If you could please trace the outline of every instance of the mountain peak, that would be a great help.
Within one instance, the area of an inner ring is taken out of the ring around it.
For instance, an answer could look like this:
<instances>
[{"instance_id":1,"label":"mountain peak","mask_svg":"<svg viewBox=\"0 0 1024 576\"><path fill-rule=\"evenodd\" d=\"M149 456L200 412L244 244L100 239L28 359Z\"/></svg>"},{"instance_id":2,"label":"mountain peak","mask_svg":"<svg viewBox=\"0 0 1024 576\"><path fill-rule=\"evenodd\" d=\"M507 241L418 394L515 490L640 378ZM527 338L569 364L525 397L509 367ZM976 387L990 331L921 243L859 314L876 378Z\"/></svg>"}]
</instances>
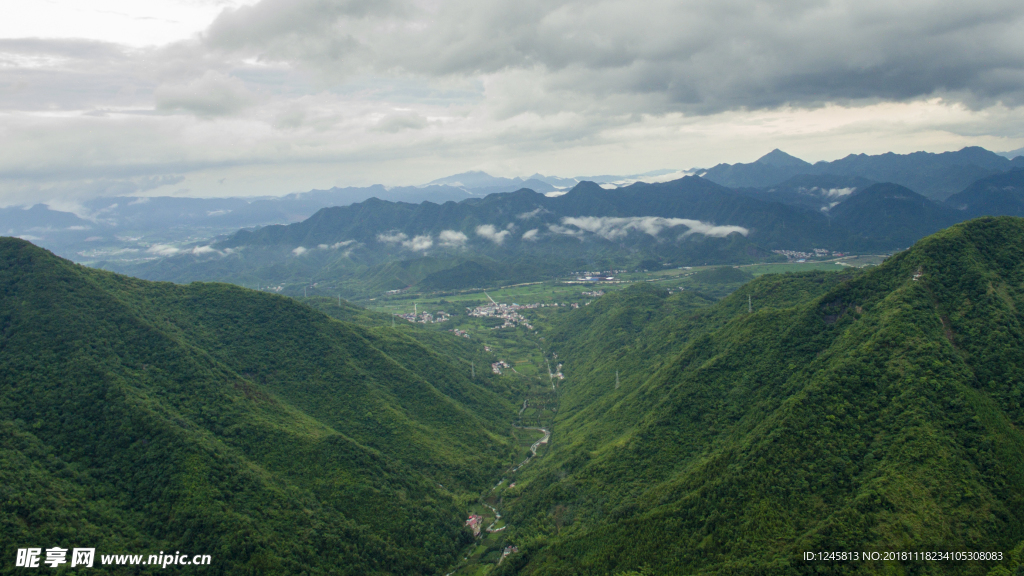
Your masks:
<instances>
[{"instance_id":1,"label":"mountain peak","mask_svg":"<svg viewBox=\"0 0 1024 576\"><path fill-rule=\"evenodd\" d=\"M482 171L469 171L430 181L427 185L446 185L472 187L476 187L489 185L493 185L493 181L498 179Z\"/></svg>"},{"instance_id":2,"label":"mountain peak","mask_svg":"<svg viewBox=\"0 0 1024 576\"><path fill-rule=\"evenodd\" d=\"M800 167L808 167L812 165L802 160L784 152L777 148L755 161L754 163L768 165L781 168Z\"/></svg>"}]
</instances>

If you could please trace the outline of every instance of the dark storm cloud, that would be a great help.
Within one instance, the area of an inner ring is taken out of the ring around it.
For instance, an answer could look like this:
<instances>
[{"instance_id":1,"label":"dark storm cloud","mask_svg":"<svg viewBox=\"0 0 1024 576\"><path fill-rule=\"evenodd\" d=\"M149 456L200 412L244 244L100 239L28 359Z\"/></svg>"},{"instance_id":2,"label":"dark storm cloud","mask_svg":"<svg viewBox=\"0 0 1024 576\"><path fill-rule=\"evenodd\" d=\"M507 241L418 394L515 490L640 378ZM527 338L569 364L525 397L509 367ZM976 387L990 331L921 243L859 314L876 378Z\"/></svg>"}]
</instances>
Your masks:
<instances>
[{"instance_id":1,"label":"dark storm cloud","mask_svg":"<svg viewBox=\"0 0 1024 576\"><path fill-rule=\"evenodd\" d=\"M261 73L285 74L283 67L267 72L239 65L240 60L297 65L311 72L314 86L340 88L355 78L443 80L490 78L489 99L498 118L530 111L548 115L562 110L605 114L668 113L708 114L728 110L912 100L935 95L976 108L999 102L1015 107L1024 99L1024 3L1001 0L977 4L909 0L901 3L841 0L832 2L666 1L623 1L456 0L444 2L397 0L264 0L253 5L222 12L198 42L182 42L161 48L133 50L102 42L67 40L0 40L0 109L99 109L144 104L162 111L192 113L204 117L237 113L254 101L252 78ZM261 85L256 90L281 90Z\"/></svg>"},{"instance_id":2,"label":"dark storm cloud","mask_svg":"<svg viewBox=\"0 0 1024 576\"><path fill-rule=\"evenodd\" d=\"M387 3L265 0L257 5L223 13L210 29L206 41L218 48L254 50L262 58L298 61L332 75L369 70L381 73L455 77L532 70L543 91L536 98L558 98L567 91L601 99L623 94L643 112L681 111L703 113L732 109L878 100L907 100L936 94L979 106L999 100L1011 105L1024 102L1024 3L1000 1L983 3L915 2L750 2L724 1L676 2L554 2L521 0Z\"/></svg>"},{"instance_id":3,"label":"dark storm cloud","mask_svg":"<svg viewBox=\"0 0 1024 576\"><path fill-rule=\"evenodd\" d=\"M256 4L227 11L211 25L206 35L211 46L225 49L254 48L269 50L275 57L288 58L318 55L334 60L346 57L359 48L359 42L336 25L342 21L348 25L373 19L384 19L400 15L403 7L400 2L388 0L264 0Z\"/></svg>"},{"instance_id":4,"label":"dark storm cloud","mask_svg":"<svg viewBox=\"0 0 1024 576\"><path fill-rule=\"evenodd\" d=\"M1024 3L997 0L974 4L913 0L811 2L563 0L263 0L250 6L226 10L200 35L162 46L135 49L106 42L71 40L0 40L0 202L53 196L74 197L146 189L151 183L173 193L187 188L197 194L261 194L395 178L410 184L469 169L585 172L600 170L689 166L753 159L776 146L800 145L817 160L857 152L954 149L967 144L1017 148L1024 126L1018 107L1024 99Z\"/></svg>"}]
</instances>

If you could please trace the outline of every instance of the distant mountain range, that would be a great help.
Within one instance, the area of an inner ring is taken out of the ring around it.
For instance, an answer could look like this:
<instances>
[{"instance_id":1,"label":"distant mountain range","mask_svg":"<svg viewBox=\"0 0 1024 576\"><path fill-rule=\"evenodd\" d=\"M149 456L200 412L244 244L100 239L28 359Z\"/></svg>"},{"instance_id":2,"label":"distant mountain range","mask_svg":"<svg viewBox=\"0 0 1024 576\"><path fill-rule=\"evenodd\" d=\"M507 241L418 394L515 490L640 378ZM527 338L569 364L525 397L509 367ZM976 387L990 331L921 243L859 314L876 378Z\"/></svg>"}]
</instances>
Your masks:
<instances>
[{"instance_id":1,"label":"distant mountain range","mask_svg":"<svg viewBox=\"0 0 1024 576\"><path fill-rule=\"evenodd\" d=\"M563 195L542 194L528 189L440 204L392 202L377 199L321 210L305 221L241 231L212 243L197 245L172 256L139 264L105 263L106 268L149 279L174 281L215 280L279 286L286 294L310 288L355 299L415 286L433 290L459 289L547 279L572 270L599 270L770 261L823 249L826 253L878 253L906 248L920 238L977 215L1018 214L1024 207L1023 170L983 178L946 203L938 203L896 183L876 183L854 175L798 175L766 190L726 188L696 175L658 184L637 183L612 190L591 182L582 182ZM776 153L772 162L787 164L786 158Z\"/></svg>"},{"instance_id":2,"label":"distant mountain range","mask_svg":"<svg viewBox=\"0 0 1024 576\"><path fill-rule=\"evenodd\" d=\"M920 238L958 221L981 215L1020 214L1024 206L1019 179L1024 157L1010 159L977 147L954 152L847 156L841 160L811 164L776 149L751 164L723 164L700 172L700 179L670 169L629 176L594 176L589 180L533 175L528 178L498 178L482 172L468 172L438 179L423 187L332 188L274 198L107 198L91 200L69 212L43 206L0 208L0 232L22 237L74 260L152 278L181 281L203 278L292 286L301 278L320 278L341 289L344 275L357 272L379 280L358 288L349 285L340 291L353 297L377 290L405 288L457 266L481 273L452 275L440 284L463 285L453 279L474 277L485 283L500 283L513 278L542 278L574 269L619 268L650 261L665 264L737 263L774 258L771 250L875 252L904 248ZM429 262L394 270L389 262L430 258ZM867 190L877 184L892 184L898 188ZM341 251L324 252L321 246L345 247ZM334 270L326 279L317 274L325 269ZM468 258L488 273L465 264ZM692 228L680 220L696 221Z\"/></svg>"},{"instance_id":3,"label":"distant mountain range","mask_svg":"<svg viewBox=\"0 0 1024 576\"><path fill-rule=\"evenodd\" d=\"M322 209L304 222L240 231L222 240L168 258L131 266L105 264L108 268L151 279L180 281L221 279L242 283L269 282L294 290L297 279L308 278L320 288L354 298L389 290L404 289L422 281L437 286L428 276L444 271L445 287L453 289L550 278L571 270L600 270L639 266L641 262L652 262L659 266L717 262L752 262L781 257L770 252L796 245L840 247L850 234L820 213L747 197L702 178L692 176L661 184L638 184L608 190L592 182L582 182L564 195L548 196L527 189L457 202L408 204L373 199L353 205ZM477 274L466 274L466 260L475 262Z\"/></svg>"},{"instance_id":4,"label":"distant mountain range","mask_svg":"<svg viewBox=\"0 0 1024 576\"><path fill-rule=\"evenodd\" d=\"M825 175L859 177L878 182L891 182L907 187L933 200L942 200L960 191L978 179L1014 169L1024 168L1024 155L1010 159L979 147L967 147L955 152L936 153L918 152L904 155L891 153L877 155L853 154L831 162L808 163L776 149L751 164L721 164L699 173L703 177L728 187L766 188L781 184L798 175Z\"/></svg>"},{"instance_id":5,"label":"distant mountain range","mask_svg":"<svg viewBox=\"0 0 1024 576\"><path fill-rule=\"evenodd\" d=\"M566 178L544 175L537 173L525 179L493 177L484 172L476 171L467 172L431 181L428 185L441 186L454 186L471 190L478 195L485 191L491 190L495 192L516 190L522 188L528 188L538 192L545 192L558 189L569 189L582 182L587 181L602 184L629 184L639 181L647 181L671 174L682 173L684 171L663 169L638 174L624 175L600 175Z\"/></svg>"},{"instance_id":6,"label":"distant mountain range","mask_svg":"<svg viewBox=\"0 0 1024 576\"><path fill-rule=\"evenodd\" d=\"M1024 216L1024 172L1019 170L983 178L973 183L961 192L947 199L946 204L957 210L961 211L962 215L968 218L989 214L1001 214L1017 216Z\"/></svg>"},{"instance_id":7,"label":"distant mountain range","mask_svg":"<svg viewBox=\"0 0 1024 576\"><path fill-rule=\"evenodd\" d=\"M29 207L9 207L0 209L0 234L25 238L81 263L103 259L138 259L159 254L161 245L177 244L231 233L241 228L302 221L323 207L352 204L372 197L396 201L409 202L461 200L473 196L474 192L450 186L401 187L392 188L377 185L363 188L336 188L292 194L280 197L242 198L115 197L93 199L71 208L39 204ZM154 246L159 247L152 252L146 252Z\"/></svg>"},{"instance_id":8,"label":"distant mountain range","mask_svg":"<svg viewBox=\"0 0 1024 576\"><path fill-rule=\"evenodd\" d=\"M541 193L560 194L581 182L582 178L562 178L536 174L526 179L493 177L483 172L468 172L436 180L423 186L386 187L382 185L336 188L289 194L281 197L231 198L147 197L106 197L87 200L78 205L46 204L0 208L0 234L24 238L78 262L94 262L100 260L135 260L155 257L168 251L169 246L232 233L239 229L301 221L325 207L350 205L370 198L407 203L457 201L527 188ZM614 182L631 183L644 178L657 178L683 172L661 170L643 174L620 176L587 176L587 180L614 187Z\"/></svg>"}]
</instances>

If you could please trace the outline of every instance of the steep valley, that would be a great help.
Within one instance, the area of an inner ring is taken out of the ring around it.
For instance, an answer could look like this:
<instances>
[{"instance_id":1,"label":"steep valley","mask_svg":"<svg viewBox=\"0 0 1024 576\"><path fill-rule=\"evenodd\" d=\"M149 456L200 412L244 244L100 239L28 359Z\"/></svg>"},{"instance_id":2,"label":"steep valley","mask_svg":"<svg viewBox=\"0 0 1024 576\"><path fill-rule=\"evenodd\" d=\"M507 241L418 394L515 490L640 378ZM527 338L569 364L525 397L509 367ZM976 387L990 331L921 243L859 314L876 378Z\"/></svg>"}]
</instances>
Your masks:
<instances>
[{"instance_id":1,"label":"steep valley","mask_svg":"<svg viewBox=\"0 0 1024 576\"><path fill-rule=\"evenodd\" d=\"M985 575L998 564L992 561L804 562L806 551L1001 551L1005 566L1015 569L1024 532L1021 522L1024 438L1020 433L1024 328L1018 311L1024 277L1024 220L990 217L959 225L928 238L873 270L760 277L715 305L699 306L691 297L638 287L612 294L572 314L546 334L552 351L567 359L550 451L518 480L516 489L505 493L511 534L522 550L498 573L561 574L650 573L654 574L877 573L886 570Z\"/></svg>"},{"instance_id":2,"label":"steep valley","mask_svg":"<svg viewBox=\"0 0 1024 576\"><path fill-rule=\"evenodd\" d=\"M536 284L496 292L413 300L420 311L399 317L390 307L405 300L369 301L370 310L331 297L296 300L220 284L153 283L80 267L17 239L0 242L1 352L0 528L7 557L26 545L90 546L124 552L175 549L211 553L215 573L488 574L744 574L805 573L1010 574L1024 565L1024 317L1024 219L1001 217L972 220L934 234L876 266L779 274L768 268L707 268L604 286ZM939 559L805 559L804 554L831 551L935 553ZM950 553L1000 553L966 561Z\"/></svg>"}]
</instances>

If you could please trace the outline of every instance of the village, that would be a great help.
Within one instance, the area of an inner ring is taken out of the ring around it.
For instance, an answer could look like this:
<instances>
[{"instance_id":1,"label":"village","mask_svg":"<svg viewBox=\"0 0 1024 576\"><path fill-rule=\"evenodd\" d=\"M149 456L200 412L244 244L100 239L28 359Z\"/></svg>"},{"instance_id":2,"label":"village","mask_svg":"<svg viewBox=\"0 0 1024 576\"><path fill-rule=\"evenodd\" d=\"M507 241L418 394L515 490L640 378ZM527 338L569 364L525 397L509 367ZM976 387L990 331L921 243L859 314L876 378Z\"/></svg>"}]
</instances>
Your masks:
<instances>
[{"instance_id":1,"label":"village","mask_svg":"<svg viewBox=\"0 0 1024 576\"><path fill-rule=\"evenodd\" d=\"M398 317L399 317L413 323L422 323L427 324L445 322L449 321L451 316L446 311L439 311L435 314L431 314L426 312L422 313L418 313L416 310L416 304L414 304L414 312L410 314L399 314Z\"/></svg>"},{"instance_id":2,"label":"village","mask_svg":"<svg viewBox=\"0 0 1024 576\"><path fill-rule=\"evenodd\" d=\"M622 287L617 282L650 283L671 293L692 289L704 293L717 289L716 295L726 295L738 284L730 278L720 281L716 275L695 279L694 274L708 270L720 270L721 266L664 266L650 273L641 274L619 270L599 272L586 271L544 283L474 290L463 293L411 294L378 303L379 310L422 327L442 331L455 337L478 342L486 356L464 359L466 376L525 389L526 396L514 425L518 453L512 466L504 471L505 477L476 500L468 500L463 518L467 531L476 536L460 556L460 561L450 568L449 576L482 576L517 559L519 531L508 524L509 517L503 517L520 493L514 480L524 481L528 476L520 476L532 466L535 458L543 458L551 440L552 426L559 411L559 392L573 377L569 361L547 346L548 327L558 318L596 304ZM863 265L862 261L827 262L834 255L828 249L779 251L790 261L765 263L745 268L754 276L792 270L825 269L827 263L834 267ZM618 387L620 375L613 371L609 378ZM808 264L796 264L795 259L807 259ZM591 282L598 277L609 279Z\"/></svg>"},{"instance_id":3,"label":"village","mask_svg":"<svg viewBox=\"0 0 1024 576\"><path fill-rule=\"evenodd\" d=\"M514 328L520 326L533 330L534 326L518 311L549 307L566 307L579 308L579 303L535 303L522 305L515 303L510 304L498 303L492 300L489 304L466 309L468 316L478 318L500 318L504 321L501 325L492 327L492 329ZM435 313L419 312L415 302L413 313L394 314L398 317L412 323L418 323L429 324L447 322L451 320L451 314L442 310ZM470 337L465 330L453 329L449 331L459 336ZM582 292L587 296L602 296L604 291Z\"/></svg>"},{"instance_id":4,"label":"village","mask_svg":"<svg viewBox=\"0 0 1024 576\"><path fill-rule=\"evenodd\" d=\"M496 317L505 320L502 325L493 327L493 329L514 328L518 326L523 326L532 330L534 326L518 311L521 310L541 308L550 306L557 307L559 303L545 304L535 303L526 305L497 303L492 299L490 304L473 308L467 308L467 314L472 317Z\"/></svg>"},{"instance_id":5,"label":"village","mask_svg":"<svg viewBox=\"0 0 1024 576\"><path fill-rule=\"evenodd\" d=\"M508 294L504 289L501 296L481 290L478 298L452 302L441 298L431 301L404 301L413 310L390 308L391 316L422 326L426 325L461 338L478 340L490 357L482 367L478 360L474 367L467 366L467 376L478 378L490 365L490 374L502 379L513 378L528 391L515 426L519 453L513 466L504 472L512 477L504 478L488 493L482 494L480 500L467 506L468 517L463 517L467 528L475 536L474 543L465 550L460 563L451 570L451 576L481 576L518 553L521 543L510 540L508 524L502 513L502 497L516 497L515 475L542 453L550 441L551 425L557 412L557 390L566 379L563 362L555 353L547 355L537 346L545 339L536 332L551 318L585 306L616 288L592 286L566 289L553 283L546 290L525 294Z\"/></svg>"},{"instance_id":6,"label":"village","mask_svg":"<svg viewBox=\"0 0 1024 576\"><path fill-rule=\"evenodd\" d=\"M815 248L811 252L807 252L790 250L772 250L772 252L786 257L788 261L802 262L810 258L842 257L846 255L841 252L836 252L826 249Z\"/></svg>"}]
</instances>

